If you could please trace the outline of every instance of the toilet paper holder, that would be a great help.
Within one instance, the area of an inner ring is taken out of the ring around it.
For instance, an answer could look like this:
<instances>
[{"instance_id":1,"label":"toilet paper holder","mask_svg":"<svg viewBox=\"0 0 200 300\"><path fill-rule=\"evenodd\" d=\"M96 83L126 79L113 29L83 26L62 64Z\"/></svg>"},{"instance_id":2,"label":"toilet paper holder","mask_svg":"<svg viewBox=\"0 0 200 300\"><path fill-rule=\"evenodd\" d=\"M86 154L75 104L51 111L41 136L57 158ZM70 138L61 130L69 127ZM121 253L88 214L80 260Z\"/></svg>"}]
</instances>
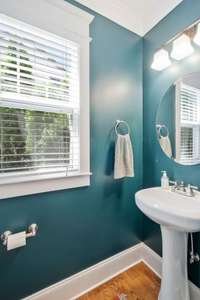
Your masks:
<instances>
[{"instance_id":1,"label":"toilet paper holder","mask_svg":"<svg viewBox=\"0 0 200 300\"><path fill-rule=\"evenodd\" d=\"M32 237L36 236L38 229L38 225L34 223L35 224L31 224L28 228L27 232L26 233L26 239ZM2 243L5 247L7 244L7 242L8 236L12 235L12 232L8 230L6 231L2 234L1 234L0 238L2 242Z\"/></svg>"}]
</instances>

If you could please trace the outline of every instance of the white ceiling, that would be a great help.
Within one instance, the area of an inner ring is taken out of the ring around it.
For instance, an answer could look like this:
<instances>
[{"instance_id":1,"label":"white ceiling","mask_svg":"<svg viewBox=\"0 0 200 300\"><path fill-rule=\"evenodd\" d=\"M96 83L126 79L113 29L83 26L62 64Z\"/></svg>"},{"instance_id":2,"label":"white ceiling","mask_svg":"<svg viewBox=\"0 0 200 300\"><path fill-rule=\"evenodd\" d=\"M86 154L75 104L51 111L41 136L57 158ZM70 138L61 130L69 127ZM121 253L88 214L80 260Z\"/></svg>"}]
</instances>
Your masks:
<instances>
[{"instance_id":1,"label":"white ceiling","mask_svg":"<svg viewBox=\"0 0 200 300\"><path fill-rule=\"evenodd\" d=\"M138 34L139 35L143 36L171 11L180 3L184 0L75 0L78 2L92 9L97 12L121 25L126 28Z\"/></svg>"}]
</instances>

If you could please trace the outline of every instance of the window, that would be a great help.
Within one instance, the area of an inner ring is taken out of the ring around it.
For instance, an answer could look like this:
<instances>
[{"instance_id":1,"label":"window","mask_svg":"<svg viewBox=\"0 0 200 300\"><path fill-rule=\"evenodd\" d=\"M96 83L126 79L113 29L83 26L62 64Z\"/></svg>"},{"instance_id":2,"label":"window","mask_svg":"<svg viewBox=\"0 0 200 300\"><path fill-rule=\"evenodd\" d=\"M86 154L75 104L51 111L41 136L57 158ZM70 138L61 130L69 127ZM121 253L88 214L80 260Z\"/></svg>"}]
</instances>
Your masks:
<instances>
[{"instance_id":1,"label":"window","mask_svg":"<svg viewBox=\"0 0 200 300\"><path fill-rule=\"evenodd\" d=\"M89 185L89 98L89 65L89 38L78 36L66 31L66 38L58 35L8 16L0 14L0 189L7 189L1 185L24 182L28 183L37 181L34 186L38 188L35 192L33 185L29 185L28 191L12 193L7 196L13 196L86 185ZM60 8L67 9L66 5L60 2L58 11L61 12ZM39 187L40 179L54 180L50 182L43 181ZM45 5L50 5L53 0L44 1ZM88 25L93 20L90 15ZM55 7L51 6L52 11L56 12ZM33 3L36 12L38 6Z\"/></svg>"},{"instance_id":2,"label":"window","mask_svg":"<svg viewBox=\"0 0 200 300\"><path fill-rule=\"evenodd\" d=\"M178 145L177 150L179 150L178 156L181 162L185 164L188 164L200 162L200 102L200 90L196 88L181 82L177 84L177 92L181 96L176 98L179 99L179 103L177 103L178 107L178 120L180 120L176 125L177 134L177 138L179 141Z\"/></svg>"}]
</instances>

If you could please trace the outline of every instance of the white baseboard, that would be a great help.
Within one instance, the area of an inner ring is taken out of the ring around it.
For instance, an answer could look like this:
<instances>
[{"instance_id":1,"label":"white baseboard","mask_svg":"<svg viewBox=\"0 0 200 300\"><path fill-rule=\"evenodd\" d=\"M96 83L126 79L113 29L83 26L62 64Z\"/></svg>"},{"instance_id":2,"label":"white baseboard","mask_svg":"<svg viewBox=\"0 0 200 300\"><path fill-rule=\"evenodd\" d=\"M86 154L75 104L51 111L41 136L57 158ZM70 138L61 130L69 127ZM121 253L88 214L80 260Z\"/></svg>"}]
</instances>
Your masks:
<instances>
[{"instance_id":1,"label":"white baseboard","mask_svg":"<svg viewBox=\"0 0 200 300\"><path fill-rule=\"evenodd\" d=\"M189 282L190 292L191 300L199 300L200 298L200 289L190 281Z\"/></svg>"},{"instance_id":2,"label":"white baseboard","mask_svg":"<svg viewBox=\"0 0 200 300\"><path fill-rule=\"evenodd\" d=\"M142 255L144 263L150 267L153 271L155 273L161 278L162 272L162 258L155 252L150 248L147 245L143 244L142 251L143 251ZM199 300L200 298L200 288L199 288L190 281L189 282L190 292L191 300Z\"/></svg>"},{"instance_id":3,"label":"white baseboard","mask_svg":"<svg viewBox=\"0 0 200 300\"><path fill-rule=\"evenodd\" d=\"M139 243L139 244L109 258L101 262L66 279L38 292L24 299L25 300L73 300L100 285L104 283L117 275L123 272L129 268L142 261L146 264L161 278L161 270L162 260L160 256L143 243ZM200 300L200 289L190 282L190 286L191 300Z\"/></svg>"},{"instance_id":4,"label":"white baseboard","mask_svg":"<svg viewBox=\"0 0 200 300\"><path fill-rule=\"evenodd\" d=\"M142 255L142 261L145 262L146 265L150 267L149 268L161 278L162 270L162 258L155 252L149 247L145 244L143 242L142 248L142 252L141 257Z\"/></svg>"}]
</instances>

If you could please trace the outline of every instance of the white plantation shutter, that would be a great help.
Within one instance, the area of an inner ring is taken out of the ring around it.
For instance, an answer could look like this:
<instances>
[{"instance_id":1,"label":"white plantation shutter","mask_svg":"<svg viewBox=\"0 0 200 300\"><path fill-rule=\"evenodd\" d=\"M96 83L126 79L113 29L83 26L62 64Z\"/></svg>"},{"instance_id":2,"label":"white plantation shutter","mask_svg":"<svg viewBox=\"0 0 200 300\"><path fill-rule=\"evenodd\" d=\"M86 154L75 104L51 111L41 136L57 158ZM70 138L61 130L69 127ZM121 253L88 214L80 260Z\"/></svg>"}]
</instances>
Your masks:
<instances>
[{"instance_id":1,"label":"white plantation shutter","mask_svg":"<svg viewBox=\"0 0 200 300\"><path fill-rule=\"evenodd\" d=\"M191 86L181 83L180 86L179 98L180 104L179 102L180 112L180 125L178 123L177 126L178 128L180 126L180 147L177 147L180 149L179 158L182 163L187 164L196 163L200 161L200 102L200 90Z\"/></svg>"},{"instance_id":2,"label":"white plantation shutter","mask_svg":"<svg viewBox=\"0 0 200 300\"><path fill-rule=\"evenodd\" d=\"M185 84L181 84L181 89L180 93L181 99L181 123L184 124L184 123L189 124L191 123L192 125L196 124L200 124L200 92L199 90L195 88Z\"/></svg>"},{"instance_id":3,"label":"white plantation shutter","mask_svg":"<svg viewBox=\"0 0 200 300\"><path fill-rule=\"evenodd\" d=\"M181 151L180 155L181 159L182 162L187 164L188 163L192 162L194 158L194 153L193 132L193 128L191 127L181 127L181 145L180 149Z\"/></svg>"},{"instance_id":4,"label":"white plantation shutter","mask_svg":"<svg viewBox=\"0 0 200 300\"><path fill-rule=\"evenodd\" d=\"M65 172L66 176L69 172L80 171L80 147L79 124L80 109L79 96L79 45L77 44L36 28L9 18L0 14L0 159L0 173L5 175L12 174L21 174L22 172L35 173Z\"/></svg>"}]
</instances>

